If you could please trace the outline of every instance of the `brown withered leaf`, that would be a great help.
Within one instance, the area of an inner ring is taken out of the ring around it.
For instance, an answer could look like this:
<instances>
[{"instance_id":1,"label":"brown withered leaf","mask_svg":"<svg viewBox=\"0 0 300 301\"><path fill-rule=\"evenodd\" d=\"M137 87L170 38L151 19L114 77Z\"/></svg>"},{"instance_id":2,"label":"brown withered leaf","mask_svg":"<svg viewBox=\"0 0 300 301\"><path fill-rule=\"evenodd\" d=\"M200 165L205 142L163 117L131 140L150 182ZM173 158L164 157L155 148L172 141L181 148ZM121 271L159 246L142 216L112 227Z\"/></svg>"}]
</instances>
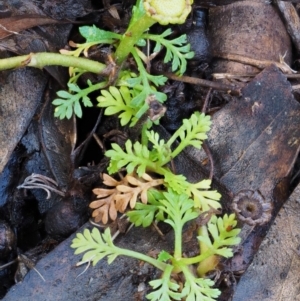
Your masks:
<instances>
[{"instance_id":1,"label":"brown withered leaf","mask_svg":"<svg viewBox=\"0 0 300 301\"><path fill-rule=\"evenodd\" d=\"M158 186L163 184L163 179L154 179L146 173L139 179L136 175L130 174L126 175L122 180L118 181L106 174L103 174L103 183L107 186L114 187L110 189L104 188L97 188L93 189L93 193L97 195L97 199L89 204L90 208L94 209L92 216L95 220L96 223L102 221L103 225L107 223L109 218L114 221L117 217L117 212L124 213L129 206L131 209L135 207L136 202L139 200L146 205L147 201L147 191L152 187Z\"/></svg>"},{"instance_id":2,"label":"brown withered leaf","mask_svg":"<svg viewBox=\"0 0 300 301\"><path fill-rule=\"evenodd\" d=\"M22 31L36 26L50 24L55 24L61 22L50 18L37 15L21 15L19 16L13 16L6 18L4 18L0 19L0 39L3 39L9 36L14 34L18 34Z\"/></svg>"},{"instance_id":3,"label":"brown withered leaf","mask_svg":"<svg viewBox=\"0 0 300 301\"><path fill-rule=\"evenodd\" d=\"M110 189L104 188L97 188L93 189L93 193L96 195L98 200L96 200L90 203L89 207L93 209L92 216L97 224L101 220L103 224L107 224L109 218L114 221L117 217L117 211L115 205L115 199L118 193L119 193L117 189L117 185L121 184L125 181L125 178L120 181L118 181L108 175L104 173L103 176L103 184L110 187L115 187Z\"/></svg>"},{"instance_id":4,"label":"brown withered leaf","mask_svg":"<svg viewBox=\"0 0 300 301\"><path fill-rule=\"evenodd\" d=\"M118 191L122 193L116 197L116 205L117 209L121 212L125 211L129 204L131 209L134 208L138 197L140 194L140 199L142 203L147 204L147 191L152 187L158 186L163 184L165 182L161 179L154 179L147 174L144 174L141 179L131 175L127 175L126 178L129 185L118 185L117 187ZM135 185L137 187L131 187Z\"/></svg>"},{"instance_id":5,"label":"brown withered leaf","mask_svg":"<svg viewBox=\"0 0 300 301\"><path fill-rule=\"evenodd\" d=\"M100 188L92 190L96 195L97 193L97 198L102 198L99 200L94 201L88 206L93 209L92 216L97 224L101 220L103 224L107 224L109 218L114 221L117 217L117 211L115 205L115 199L118 193L117 189L98 189Z\"/></svg>"}]
</instances>

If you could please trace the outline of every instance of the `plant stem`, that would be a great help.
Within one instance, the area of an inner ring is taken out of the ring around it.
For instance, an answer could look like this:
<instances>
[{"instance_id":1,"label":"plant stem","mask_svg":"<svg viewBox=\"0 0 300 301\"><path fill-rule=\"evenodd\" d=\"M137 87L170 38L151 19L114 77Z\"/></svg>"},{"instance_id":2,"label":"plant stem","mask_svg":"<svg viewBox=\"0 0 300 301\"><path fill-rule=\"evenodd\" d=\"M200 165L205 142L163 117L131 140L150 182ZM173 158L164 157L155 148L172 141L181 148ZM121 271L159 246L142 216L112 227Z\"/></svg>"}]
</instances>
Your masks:
<instances>
[{"instance_id":1,"label":"plant stem","mask_svg":"<svg viewBox=\"0 0 300 301\"><path fill-rule=\"evenodd\" d=\"M180 222L181 220L181 216L178 217L178 222L175 221L174 224L174 231L175 239L174 237L175 242L174 251L174 258L176 259L180 259L182 256L182 226Z\"/></svg>"},{"instance_id":2,"label":"plant stem","mask_svg":"<svg viewBox=\"0 0 300 301\"><path fill-rule=\"evenodd\" d=\"M205 253L201 253L200 255L194 257L188 258L183 258L179 261L185 265L189 265L196 264L215 254L214 250L208 249Z\"/></svg>"},{"instance_id":3,"label":"plant stem","mask_svg":"<svg viewBox=\"0 0 300 301\"><path fill-rule=\"evenodd\" d=\"M136 10L133 15L130 24L128 28L122 37L119 45L116 50L115 54L115 58L116 62L119 66L124 62L135 45L141 38L142 34L154 24L157 22L151 18L152 17L147 16L144 10L142 1L138 1L136 6Z\"/></svg>"},{"instance_id":4,"label":"plant stem","mask_svg":"<svg viewBox=\"0 0 300 301\"><path fill-rule=\"evenodd\" d=\"M214 269L217 264L218 264L219 260L218 256L214 255L211 255L199 263L198 267L197 268L197 272L200 277L204 277L207 272ZM204 225L199 228L198 233L199 236L203 236L209 237L209 235L208 230L206 225ZM207 246L204 242L200 241L199 244L201 252L202 253L204 253L209 250L209 246Z\"/></svg>"},{"instance_id":5,"label":"plant stem","mask_svg":"<svg viewBox=\"0 0 300 301\"><path fill-rule=\"evenodd\" d=\"M122 255L138 259L142 261L144 261L163 271L170 265L163 262L157 260L149 256L145 255L141 253L126 249L123 249L118 247L114 247L115 251L118 255Z\"/></svg>"},{"instance_id":6,"label":"plant stem","mask_svg":"<svg viewBox=\"0 0 300 301\"><path fill-rule=\"evenodd\" d=\"M0 59L0 71L5 70L23 67L31 67L42 68L46 66L57 65L67 67L73 67L85 70L90 72L99 74L105 71L106 65L89 59L70 56L62 54L54 53L42 52L40 53L30 53L29 55L25 55L13 57L2 59Z\"/></svg>"}]
</instances>

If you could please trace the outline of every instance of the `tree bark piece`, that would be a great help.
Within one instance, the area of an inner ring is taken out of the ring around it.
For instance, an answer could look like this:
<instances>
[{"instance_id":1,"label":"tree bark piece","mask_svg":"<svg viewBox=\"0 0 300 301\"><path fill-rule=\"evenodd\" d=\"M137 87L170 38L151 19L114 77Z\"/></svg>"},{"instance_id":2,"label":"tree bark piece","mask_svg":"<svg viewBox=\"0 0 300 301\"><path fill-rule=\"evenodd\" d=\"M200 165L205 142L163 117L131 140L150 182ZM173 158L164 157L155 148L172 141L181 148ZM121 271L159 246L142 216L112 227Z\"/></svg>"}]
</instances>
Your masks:
<instances>
[{"instance_id":1,"label":"tree bark piece","mask_svg":"<svg viewBox=\"0 0 300 301\"><path fill-rule=\"evenodd\" d=\"M262 243L252 263L246 272L242 277L240 281L234 296L233 301L254 301L258 300L265 301L290 301L299 300L299 296L300 286L299 282L300 264L300 258L298 253L300 244L300 240L299 236L300 230L300 205L299 201L300 197L300 184L296 189L282 208L264 241Z\"/></svg>"}]
</instances>

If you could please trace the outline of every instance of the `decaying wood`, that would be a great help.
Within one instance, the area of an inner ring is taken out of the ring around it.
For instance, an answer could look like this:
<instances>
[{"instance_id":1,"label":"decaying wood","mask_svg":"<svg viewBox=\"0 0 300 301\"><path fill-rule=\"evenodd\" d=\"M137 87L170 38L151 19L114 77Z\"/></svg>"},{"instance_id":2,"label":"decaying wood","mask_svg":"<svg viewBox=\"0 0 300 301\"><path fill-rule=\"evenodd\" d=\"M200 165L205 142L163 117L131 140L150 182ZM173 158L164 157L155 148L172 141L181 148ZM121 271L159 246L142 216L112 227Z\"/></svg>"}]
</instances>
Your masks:
<instances>
[{"instance_id":1,"label":"decaying wood","mask_svg":"<svg viewBox=\"0 0 300 301\"><path fill-rule=\"evenodd\" d=\"M247 301L265 300L263 301L292 301L299 300L299 296L300 286L299 282L300 260L299 252L300 240L299 234L300 232L300 186L298 186L280 211L268 234L262 243L252 263L246 272L242 277L237 288L233 301L244 301L247 295Z\"/></svg>"},{"instance_id":2,"label":"decaying wood","mask_svg":"<svg viewBox=\"0 0 300 301\"><path fill-rule=\"evenodd\" d=\"M300 52L300 20L297 12L293 4L292 3L276 0L276 3L285 21L287 28L288 31L293 41L293 43L299 54Z\"/></svg>"},{"instance_id":3,"label":"decaying wood","mask_svg":"<svg viewBox=\"0 0 300 301\"><path fill-rule=\"evenodd\" d=\"M285 55L285 61L289 66L291 62L291 41L284 24L281 19L275 7L264 1L234 1L236 2L228 5L213 7L209 9L209 36L211 41L213 56L217 58L223 55L235 55L261 61L271 61L278 62L280 57ZM259 71L256 67L246 64L231 62L230 59L216 59L213 65L214 72L235 73L251 73Z\"/></svg>"},{"instance_id":4,"label":"decaying wood","mask_svg":"<svg viewBox=\"0 0 300 301\"><path fill-rule=\"evenodd\" d=\"M212 127L208 135L208 143L214 160L215 178L229 190L234 195L244 190L260 191L262 195L274 205L273 214L273 219L287 198L289 185L286 180L292 169L300 147L300 131L299 127L300 115L300 104L293 98L291 86L284 76L274 66L266 69L262 72L242 90L242 97L231 102L213 116ZM228 269L237 274L241 274L247 269L270 226L271 221L261 226L251 227L245 225L242 230L243 242L242 247L237 250L234 257L229 262ZM190 154L205 163L206 156L198 151L191 149ZM225 203L224 207L229 210L231 204ZM228 295L223 300L228 300Z\"/></svg>"},{"instance_id":5,"label":"decaying wood","mask_svg":"<svg viewBox=\"0 0 300 301\"><path fill-rule=\"evenodd\" d=\"M288 189L287 183L284 179L288 176L299 151L300 141L300 106L293 98L290 84L274 65L265 70L243 89L244 96L234 101L215 114L211 132L208 141L215 163L215 177L214 181L224 197L223 202L225 210L230 210L231 196L243 189L259 190L263 196L274 204L273 216L277 213L287 197ZM90 268L82 275L76 278L86 267L75 268L75 263L80 260L80 256L74 256L70 245L73 235L38 263L36 267L45 279L45 284L34 271L30 271L22 283L12 288L3 300L7 301L19 299L21 295L23 300L72 300L100 300L106 301L118 299L132 301L137 297L139 284L149 281L153 272L150 267L131 259L121 257L109 266L104 259L96 267ZM271 223L249 229L249 225L243 228L244 241L242 247L238 248L232 260L226 263L226 268L235 273L240 273L246 270L269 227ZM168 250L172 245L172 233L167 234L164 241L154 232L149 229L143 229L137 228L115 241L118 246L145 252L164 249ZM177 171L186 175L191 181L200 180L203 167L199 162L204 155L198 152L185 153L175 164ZM197 249L187 243L184 247L189 251ZM226 293L225 301L233 294L232 288ZM140 293L141 301L145 297L146 291ZM202 173L202 177L208 176Z\"/></svg>"},{"instance_id":6,"label":"decaying wood","mask_svg":"<svg viewBox=\"0 0 300 301\"><path fill-rule=\"evenodd\" d=\"M33 70L26 69L22 70L17 70L10 73L2 73L1 78L0 105L0 155L0 172L1 172L9 159L12 152L23 135L29 124L40 102L46 85L47 77L39 70ZM28 87L32 87L29 90Z\"/></svg>"}]
</instances>

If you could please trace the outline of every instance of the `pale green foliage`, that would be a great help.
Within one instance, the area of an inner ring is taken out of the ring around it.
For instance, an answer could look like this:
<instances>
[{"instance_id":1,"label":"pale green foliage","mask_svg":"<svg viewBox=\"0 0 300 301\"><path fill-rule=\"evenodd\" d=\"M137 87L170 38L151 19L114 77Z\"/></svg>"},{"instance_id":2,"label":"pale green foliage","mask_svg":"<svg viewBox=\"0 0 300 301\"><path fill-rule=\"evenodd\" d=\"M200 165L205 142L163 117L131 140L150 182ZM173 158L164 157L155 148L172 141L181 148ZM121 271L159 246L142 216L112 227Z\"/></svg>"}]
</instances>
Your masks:
<instances>
[{"instance_id":1,"label":"pale green foliage","mask_svg":"<svg viewBox=\"0 0 300 301\"><path fill-rule=\"evenodd\" d=\"M82 262L92 261L94 266L101 259L107 256L109 265L118 256L123 255L133 257L148 262L163 271L161 278L149 282L153 289L151 293L146 296L150 301L161 301L182 300L197 301L202 300L211 301L218 297L220 293L218 289L212 288L214 282L209 279L198 278L192 272L187 261L191 259L194 264L202 261L206 258L200 255L192 258L183 257L181 248L182 246L182 229L187 222L198 217L200 212L194 208L194 201L185 195L180 195L171 190L164 192L159 192L152 189L153 198L149 200L149 204L143 206L128 214L131 221L138 225L142 225L142 219L147 217L149 214L153 216L147 220L147 225L155 218L170 224L174 231L175 236L174 243L174 256L163 250L157 259L129 250L116 247L113 243L109 228L106 229L102 235L96 227L91 231L85 229L83 234L79 233L73 240L71 247L76 249L75 254L85 253L82 259ZM240 231L233 228L237 225L233 215L227 216L226 214L223 219L213 216L208 226L213 242L204 239L210 246L209 255L216 254L227 257L232 255L225 246L237 244L240 240L236 237ZM183 288L180 292L180 286L173 277L172 274L182 272L184 275Z\"/></svg>"},{"instance_id":2,"label":"pale green foliage","mask_svg":"<svg viewBox=\"0 0 300 301\"><path fill-rule=\"evenodd\" d=\"M190 59L194 57L194 52L190 50L190 44L187 44L187 38L185 34L178 37L172 40L165 39L166 37L171 35L172 33L171 29L168 29L159 35L147 34L143 34L143 38L152 40L156 42L153 52L159 52L162 48L163 45L166 49L166 53L164 59L164 63L172 62L172 71L174 72L179 69L179 73L182 74L186 71L187 59Z\"/></svg>"},{"instance_id":3,"label":"pale green foliage","mask_svg":"<svg viewBox=\"0 0 300 301\"><path fill-rule=\"evenodd\" d=\"M220 291L217 289L211 287L215 284L212 280L208 279L201 278L197 278L191 275L186 271L185 276L186 276L186 280L182 291L182 295L186 297L185 301L213 301L220 295Z\"/></svg>"},{"instance_id":4,"label":"pale green foliage","mask_svg":"<svg viewBox=\"0 0 300 301\"><path fill-rule=\"evenodd\" d=\"M91 232L87 229L84 230L83 234L77 232L76 238L73 239L71 247L76 249L74 254L79 254L85 252L81 262L86 262L91 261L95 266L98 261L107 256L108 256L108 262L111 263L118 255L118 248L115 247L112 241L112 238L110 234L110 230L111 229L107 228L102 235L97 228L93 228Z\"/></svg>"},{"instance_id":5,"label":"pale green foliage","mask_svg":"<svg viewBox=\"0 0 300 301\"><path fill-rule=\"evenodd\" d=\"M133 145L130 139L126 141L124 151L118 144L112 144L112 149L107 151L105 155L110 158L110 163L108 169L110 175L125 167L128 174L136 170L138 176L142 176L145 172L150 171L160 174L164 177L165 186L172 189L179 194L184 194L194 199L194 206L204 211L208 210L209 207L220 208L219 202L221 195L215 191L206 190L210 188L210 181L205 180L197 183L191 183L187 181L185 176L172 173L166 165L182 151L187 146L201 147L202 142L206 137L206 133L209 129L211 122L209 116L196 112L188 119L184 119L183 124L173 135L167 142L160 139L158 134L153 131L145 131L149 141L154 145L151 149L137 141ZM172 151L173 145L178 137L179 143Z\"/></svg>"},{"instance_id":6,"label":"pale green foliage","mask_svg":"<svg viewBox=\"0 0 300 301\"><path fill-rule=\"evenodd\" d=\"M128 217L129 217L131 222L138 226L142 224L145 226L149 226L154 220L159 221L163 221L171 225L175 229L182 228L184 224L190 220L194 219L200 214L194 210L194 204L193 200L188 198L187 194L178 194L171 190L167 192L162 192L151 190L148 193L149 198L147 204L143 204L139 203L135 206L135 210L127 213Z\"/></svg>"},{"instance_id":7,"label":"pale green foliage","mask_svg":"<svg viewBox=\"0 0 300 301\"><path fill-rule=\"evenodd\" d=\"M133 211L127 213L130 221L136 225L146 227L156 221L162 221L169 224L174 229L174 252L161 251L157 259L131 250L115 247L108 227L102 235L95 227L92 231L86 230L74 238L71 247L76 249L74 254L85 253L81 262L91 262L95 265L102 258L107 257L110 264L118 256L123 255L135 258L151 264L162 271L161 278L150 281L153 291L145 297L152 301L170 301L175 300L198 301L214 301L219 295L221 291L213 287L213 280L200 278L196 274L194 264L205 264L205 260L213 255L232 256L232 252L229 247L240 242L238 236L239 230L235 229L236 223L234 215L218 218L213 215L207 225L201 226L205 231L197 237L206 247L197 256L190 258L183 256L182 247L182 233L184 225L188 222L197 218L200 214L213 208L220 208L220 194L215 191L209 191L211 182L207 180L196 183L189 183L184 175L174 175L167 165L174 158L187 146L200 148L211 125L210 117L195 112L189 119L185 119L182 126L174 133L168 141L161 140L158 134L143 127L142 143L127 140L123 150L118 144L112 144L112 148L104 154L111 160L107 171L111 174L125 168L128 174L135 173L141 178L146 172L162 176L165 192L154 189L147 190L147 200L142 203L137 202ZM173 72L177 70L181 75L186 69L187 59L192 58L193 54L186 42L186 35L181 36L172 40L166 40L171 34L171 30L167 30L160 35L141 34L140 39L130 51L138 70L138 74L121 71L115 80L116 86L100 92L102 94L98 98L99 106L105 108L105 115L119 114L121 125L128 125L132 126L147 112L149 96L154 97L160 102L165 102L166 94L157 91L158 87L164 85L167 77L149 74L145 66L150 60L136 46L144 44L146 39L155 42L154 52L159 52L163 45L166 49L164 63L171 63ZM79 46L74 55L85 53L90 46L98 43L121 44L124 37L93 27L81 27L80 32L86 39L86 43ZM71 94L60 93L59 98L55 103L60 106L58 116L70 116L76 104L74 111L81 115L78 107L80 99L87 100L87 94L75 86L71 86ZM144 16L142 0L138 0L129 27L133 31L135 22ZM83 70L76 70L74 77L74 84ZM67 108L63 107L62 100L67 100L70 104ZM148 142L152 145L150 149Z\"/></svg>"},{"instance_id":8,"label":"pale green foliage","mask_svg":"<svg viewBox=\"0 0 300 301\"><path fill-rule=\"evenodd\" d=\"M145 55L137 49L133 49L132 54L137 64L139 72L139 76L127 79L127 83L131 88L138 87L142 87L137 95L133 98L131 102L131 106L138 109L136 116L138 119L147 111L148 107L147 99L150 95L154 95L157 101L163 103L167 98L167 94L163 93L156 90L155 86L159 86L164 85L167 80L166 76L158 75L152 75L148 73L142 61L141 57Z\"/></svg>"},{"instance_id":9,"label":"pale green foliage","mask_svg":"<svg viewBox=\"0 0 300 301\"><path fill-rule=\"evenodd\" d=\"M195 183L189 183L188 187L187 188L187 193L192 195L194 200L194 203L195 207L199 208L203 211L208 211L211 207L215 209L221 208L219 201L221 198L221 194L216 191L208 190L211 186L211 181L209 180L202 180L201 182Z\"/></svg>"},{"instance_id":10,"label":"pale green foliage","mask_svg":"<svg viewBox=\"0 0 300 301\"><path fill-rule=\"evenodd\" d=\"M160 206L157 207L164 212L166 216L163 222L170 224L176 232L177 228L182 228L184 224L191 220L196 218L200 214L194 210L194 203L192 199L189 199L187 195L174 193L174 192L170 190L167 192L163 192L164 198L160 200Z\"/></svg>"},{"instance_id":11,"label":"pale green foliage","mask_svg":"<svg viewBox=\"0 0 300 301\"><path fill-rule=\"evenodd\" d=\"M173 158L179 154L182 150L188 146L192 146L199 149L201 148L203 140L205 140L207 137L206 133L209 131L211 123L210 116L203 114L198 113L200 112L196 112L188 119L183 119L183 123L181 127L177 130L167 142L167 146L170 147L174 143L176 139L181 140L179 144L172 153Z\"/></svg>"},{"instance_id":12,"label":"pale green foliage","mask_svg":"<svg viewBox=\"0 0 300 301\"><path fill-rule=\"evenodd\" d=\"M127 125L134 126L138 120L145 114L149 107L147 99L154 96L156 100L162 103L166 101L167 95L157 90L157 87L164 85L167 80L166 76L149 74L144 64L149 63L149 59L144 53L139 50L138 46L145 46L146 40L155 41L154 53L159 52L164 46L166 50L164 63L172 62L172 71L179 70L180 75L186 71L187 59L192 58L194 54L187 43L186 34L171 40L166 39L171 35L172 31L168 29L159 35L151 34L142 34L130 51L136 63L139 74L128 78L126 80L122 79L123 72L117 73L118 77L113 81L117 82L117 87L111 87L107 90L101 91L101 96L98 97L99 106L105 108L105 115L119 114L121 125ZM93 106L90 101L88 95L94 91L103 89L104 85L94 84L88 83L89 88L81 90L76 84L79 77L87 71L80 69L70 68L69 92L61 91L57 92L58 98L52 102L56 107L55 112L55 116L61 118L70 118L74 112L77 117L82 117L81 99L83 105L87 107ZM122 35L101 29L94 26L83 26L79 28L79 32L86 40L83 44L69 43L75 50L61 50L61 53L78 57L83 54L88 57L88 51L90 47L97 45L109 44L117 48L122 42ZM129 26L139 19L144 17L145 12L143 6L139 4L133 8L134 12ZM111 67L112 66L108 66L108 71ZM134 31L134 27L130 31Z\"/></svg>"},{"instance_id":13,"label":"pale green foliage","mask_svg":"<svg viewBox=\"0 0 300 301\"><path fill-rule=\"evenodd\" d=\"M229 215L229 217L226 213L223 217L212 216L209 222L207 227L210 234L211 238L207 236L198 236L198 240L204 243L208 247L215 250L215 254L217 254L227 258L233 256L231 248L227 248L230 246L236 245L240 243L240 237L237 236L240 232L240 229L235 229L237 222L234 214Z\"/></svg>"},{"instance_id":14,"label":"pale green foliage","mask_svg":"<svg viewBox=\"0 0 300 301\"><path fill-rule=\"evenodd\" d=\"M173 159L186 147L190 145L195 147L200 148L203 140L207 138L206 133L209 130L211 122L209 116L196 112L188 119L184 119L183 124L171 137L167 142L160 140L159 135L153 131L147 131L146 134L150 142L154 143L153 149L148 151L144 150L139 142L133 143L127 141L126 152L119 148L113 143L112 146L115 151L109 151L105 153L111 160L111 164L108 172L113 173L117 171L117 169L125 166L130 163L135 164L135 168L140 163L130 162L130 160L134 160L133 154L138 157L140 152L143 159L146 158L149 160L149 168L154 167L153 163L157 163L155 167L160 166L162 167ZM174 148L176 149L172 151L173 144L178 137L180 139L179 144ZM122 161L122 164L117 162L122 157L127 157L127 155L131 155L129 157ZM130 164L130 170L133 168Z\"/></svg>"},{"instance_id":15,"label":"pale green foliage","mask_svg":"<svg viewBox=\"0 0 300 301\"><path fill-rule=\"evenodd\" d=\"M150 281L149 283L152 287L155 290L146 296L148 300L155 301L159 301L163 300L166 301L177 300L181 300L182 298L182 294L178 292L180 286L175 282L171 280L171 274L173 267L168 265L164 272L161 279L158 279Z\"/></svg>"},{"instance_id":16,"label":"pale green foliage","mask_svg":"<svg viewBox=\"0 0 300 301\"><path fill-rule=\"evenodd\" d=\"M155 189L149 189L147 193L148 199L148 200L147 204L139 203L141 202L136 203L135 210L129 211L127 214L131 222L135 224L135 226L141 226L146 227L150 226L153 221L163 221L164 219L164 211L160 208L159 207L160 203L159 200L163 199L163 195L162 192Z\"/></svg>"},{"instance_id":17,"label":"pale green foliage","mask_svg":"<svg viewBox=\"0 0 300 301\"><path fill-rule=\"evenodd\" d=\"M151 154L151 160L154 162L158 162L159 165L163 165L165 162L169 162L171 157L172 152L170 148L165 142L164 139L160 139L160 135L152 130L146 132L146 136L147 136L149 142L153 143Z\"/></svg>"},{"instance_id":18,"label":"pale green foliage","mask_svg":"<svg viewBox=\"0 0 300 301\"><path fill-rule=\"evenodd\" d=\"M70 119L74 111L75 116L82 117L82 111L80 103L81 100L85 107L92 107L93 105L88 95L94 91L99 90L107 84L104 82L96 84L92 84L91 81L87 81L88 87L82 90L77 84L73 83L68 83L69 92L65 91L61 91L57 92L57 96L60 97L53 100L52 104L56 106L55 111L55 117L59 117L61 119L65 118Z\"/></svg>"},{"instance_id":19,"label":"pale green foliage","mask_svg":"<svg viewBox=\"0 0 300 301\"><path fill-rule=\"evenodd\" d=\"M125 151L123 151L121 147L117 144L112 144L112 149L107 151L105 154L107 157L111 158L110 163L108 169L109 173L111 174L116 172L123 167L126 166L127 173L132 173L136 169L138 176L142 176L146 172L146 168L152 163L150 159L150 152L146 146L137 141L133 145L131 140L127 140L125 144Z\"/></svg>"},{"instance_id":20,"label":"pale green foliage","mask_svg":"<svg viewBox=\"0 0 300 301\"><path fill-rule=\"evenodd\" d=\"M106 116L107 115L113 115L118 113L118 116L120 120L121 125L124 126L130 122L130 121L134 123L138 120L134 117L137 111L131 107L131 101L135 94L136 90L130 89L125 86L121 86L119 89L111 85L108 90L101 90L101 96L98 97L97 100L99 102L98 106L101 107L106 108L104 112Z\"/></svg>"}]
</instances>

